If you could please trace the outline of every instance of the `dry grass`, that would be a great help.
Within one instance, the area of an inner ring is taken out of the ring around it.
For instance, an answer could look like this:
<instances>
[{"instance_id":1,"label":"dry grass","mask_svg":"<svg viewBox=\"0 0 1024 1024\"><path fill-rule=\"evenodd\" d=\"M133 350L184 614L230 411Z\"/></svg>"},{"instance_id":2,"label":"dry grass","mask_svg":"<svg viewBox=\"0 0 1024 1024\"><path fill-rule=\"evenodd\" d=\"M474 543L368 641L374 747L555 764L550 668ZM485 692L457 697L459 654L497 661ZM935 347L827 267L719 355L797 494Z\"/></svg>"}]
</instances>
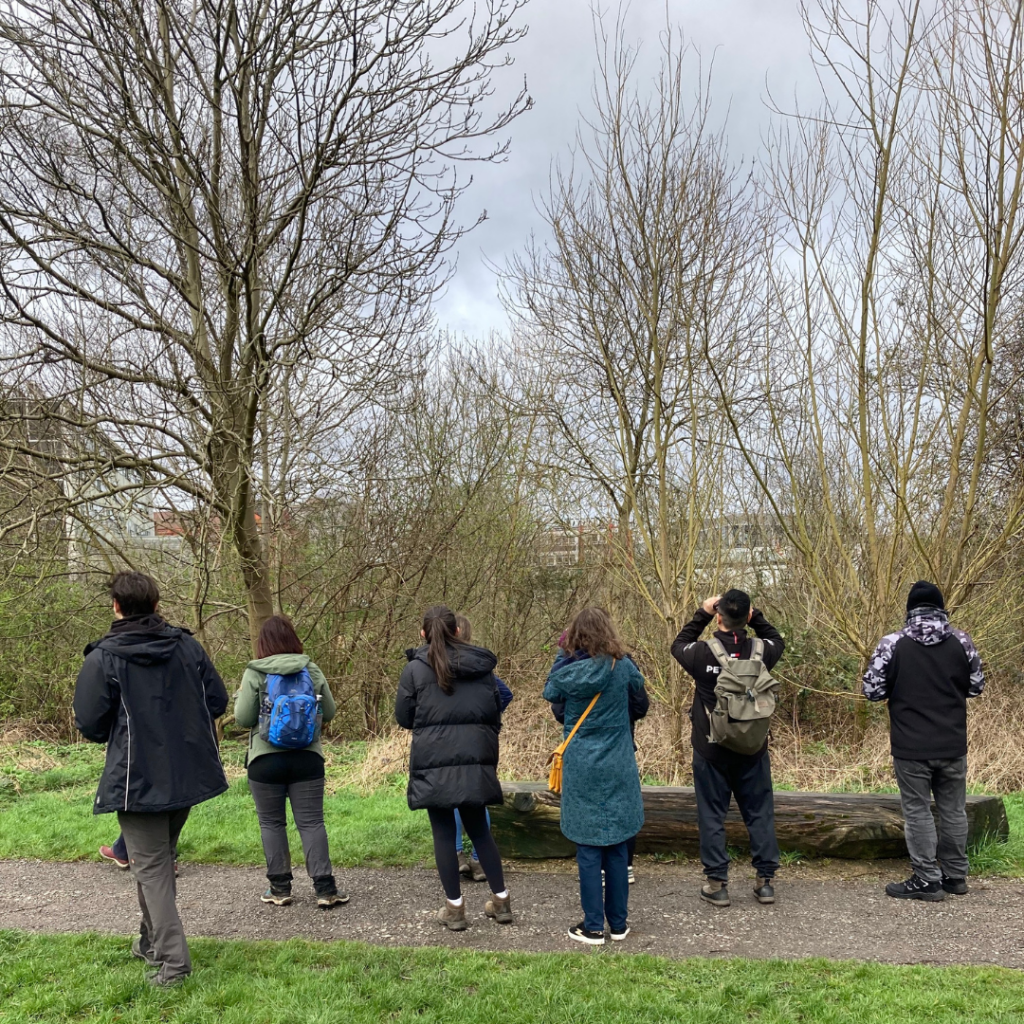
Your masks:
<instances>
[{"instance_id":1,"label":"dry grass","mask_svg":"<svg viewBox=\"0 0 1024 1024\"><path fill-rule=\"evenodd\" d=\"M772 756L774 781L780 787L814 791L857 791L895 789L886 725L881 721L872 723L862 743L855 746L840 738L851 731L837 728L830 739L810 739L780 717L773 730ZM1014 686L1005 683L991 686L979 700L970 702L968 783L972 788L996 792L1024 791L1024 727L1019 716L1019 697ZM500 777L508 781L546 778L546 758L562 737L546 700L518 695L505 716L501 737ZM651 714L636 727L638 765L644 781L686 786L692 782L688 739L681 758L674 756L670 715L660 706L652 703ZM353 782L368 791L394 779L395 775L407 772L410 734L397 730L370 744L365 758L353 773Z\"/></svg>"}]
</instances>

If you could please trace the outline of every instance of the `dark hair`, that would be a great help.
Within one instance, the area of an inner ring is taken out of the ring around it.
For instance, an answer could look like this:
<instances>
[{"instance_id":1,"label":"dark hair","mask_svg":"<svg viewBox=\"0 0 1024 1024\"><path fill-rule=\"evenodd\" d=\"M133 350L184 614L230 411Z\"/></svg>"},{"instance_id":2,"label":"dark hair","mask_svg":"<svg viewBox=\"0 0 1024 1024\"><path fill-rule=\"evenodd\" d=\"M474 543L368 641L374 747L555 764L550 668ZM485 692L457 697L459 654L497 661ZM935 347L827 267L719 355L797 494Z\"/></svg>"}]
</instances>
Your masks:
<instances>
[{"instance_id":1,"label":"dark hair","mask_svg":"<svg viewBox=\"0 0 1024 1024\"><path fill-rule=\"evenodd\" d=\"M730 589L721 596L717 604L717 610L722 619L722 624L725 629L733 630L746 626L748 621L751 607L751 600L747 593L737 589Z\"/></svg>"},{"instance_id":2,"label":"dark hair","mask_svg":"<svg viewBox=\"0 0 1024 1024\"><path fill-rule=\"evenodd\" d=\"M153 614L160 600L160 593L155 581L148 575L133 571L121 571L111 577L108 587L109 597L117 603L120 613L124 616L131 616Z\"/></svg>"},{"instance_id":3,"label":"dark hair","mask_svg":"<svg viewBox=\"0 0 1024 1024\"><path fill-rule=\"evenodd\" d=\"M459 613L456 617L456 621L460 642L467 643L471 642L472 631L471 622L464 616Z\"/></svg>"},{"instance_id":4,"label":"dark hair","mask_svg":"<svg viewBox=\"0 0 1024 1024\"><path fill-rule=\"evenodd\" d=\"M273 655L290 653L302 654L304 650L302 642L298 636L290 619L282 615L275 615L266 620L261 627L257 640L256 653L258 658L265 658Z\"/></svg>"},{"instance_id":5,"label":"dark hair","mask_svg":"<svg viewBox=\"0 0 1024 1024\"><path fill-rule=\"evenodd\" d=\"M460 639L457 634L458 625L455 615L447 606L437 605L427 609L423 616L422 629L428 645L427 660L436 677L438 685L444 693L451 694L453 690L451 683L451 668L448 656L447 646L459 643Z\"/></svg>"},{"instance_id":6,"label":"dark hair","mask_svg":"<svg viewBox=\"0 0 1024 1024\"><path fill-rule=\"evenodd\" d=\"M623 659L627 653L619 637L614 621L605 609L597 607L589 607L580 611L575 617L560 640L560 645L570 653L580 650L586 651L591 657L607 655L615 659Z\"/></svg>"}]
</instances>

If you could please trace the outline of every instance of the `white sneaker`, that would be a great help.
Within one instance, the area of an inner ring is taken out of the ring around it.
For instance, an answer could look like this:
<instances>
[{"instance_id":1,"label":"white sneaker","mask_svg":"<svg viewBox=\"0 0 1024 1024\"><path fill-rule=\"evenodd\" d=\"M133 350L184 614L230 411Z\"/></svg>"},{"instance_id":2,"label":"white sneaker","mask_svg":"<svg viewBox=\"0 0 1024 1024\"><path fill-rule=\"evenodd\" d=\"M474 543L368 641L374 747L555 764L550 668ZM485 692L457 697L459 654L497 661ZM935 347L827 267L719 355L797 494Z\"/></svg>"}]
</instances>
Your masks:
<instances>
[{"instance_id":1,"label":"white sneaker","mask_svg":"<svg viewBox=\"0 0 1024 1024\"><path fill-rule=\"evenodd\" d=\"M613 941L623 941L630 933L631 928L627 925L623 932L619 933L610 930L610 939Z\"/></svg>"}]
</instances>

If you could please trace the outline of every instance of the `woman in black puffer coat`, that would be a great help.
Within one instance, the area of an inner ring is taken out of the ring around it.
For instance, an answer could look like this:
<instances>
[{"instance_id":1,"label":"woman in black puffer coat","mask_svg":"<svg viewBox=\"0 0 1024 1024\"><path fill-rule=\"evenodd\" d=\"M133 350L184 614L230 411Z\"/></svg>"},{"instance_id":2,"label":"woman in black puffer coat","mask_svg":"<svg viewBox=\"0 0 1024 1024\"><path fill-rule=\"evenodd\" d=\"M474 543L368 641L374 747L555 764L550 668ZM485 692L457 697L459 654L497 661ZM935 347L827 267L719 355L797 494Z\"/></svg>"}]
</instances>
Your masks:
<instances>
[{"instance_id":1,"label":"woman in black puffer coat","mask_svg":"<svg viewBox=\"0 0 1024 1024\"><path fill-rule=\"evenodd\" d=\"M511 923L510 897L505 887L501 858L486 821L486 805L502 803L502 790L497 778L501 705L494 674L497 658L489 650L459 642L455 614L445 606L434 606L425 612L421 634L427 645L409 653L409 661L400 677L395 714L399 726L413 731L407 801L411 809L427 809L432 829L436 864L447 899L436 919L452 930L465 930L467 923L455 846L456 832L454 809L458 809L493 892L485 907L486 914L500 923Z\"/></svg>"}]
</instances>

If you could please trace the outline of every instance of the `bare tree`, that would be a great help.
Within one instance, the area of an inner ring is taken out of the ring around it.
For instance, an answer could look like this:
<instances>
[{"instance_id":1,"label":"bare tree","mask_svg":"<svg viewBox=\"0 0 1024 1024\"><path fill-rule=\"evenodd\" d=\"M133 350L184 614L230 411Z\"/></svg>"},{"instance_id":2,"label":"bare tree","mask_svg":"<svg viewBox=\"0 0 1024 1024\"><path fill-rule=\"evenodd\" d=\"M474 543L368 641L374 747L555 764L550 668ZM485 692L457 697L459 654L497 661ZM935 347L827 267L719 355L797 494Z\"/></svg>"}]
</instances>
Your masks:
<instances>
[{"instance_id":1,"label":"bare tree","mask_svg":"<svg viewBox=\"0 0 1024 1024\"><path fill-rule=\"evenodd\" d=\"M758 244L757 217L743 179L727 157L722 129L712 128L710 92L697 54L666 28L651 96L637 72L641 54L624 43L619 24L611 40L596 18L599 65L592 130L578 142L574 167L556 172L544 211L552 240L512 261L507 277L509 302L523 345L520 370L525 404L537 406L550 431L549 471L576 483L575 515L597 518L612 512L617 575L662 622L664 647L696 602L696 589L715 585L720 549L716 532L728 506L730 454L720 398L703 362L708 349L726 365L735 358L748 308L749 272ZM683 736L686 690L675 666L660 681L673 709L678 740ZM738 512L742 488L734 490L731 511ZM661 656L650 663L660 675L666 659ZM693 99L691 63L699 84Z\"/></svg>"},{"instance_id":2,"label":"bare tree","mask_svg":"<svg viewBox=\"0 0 1024 1024\"><path fill-rule=\"evenodd\" d=\"M854 650L863 666L877 639L895 620L909 581L923 575L940 583L952 608L968 603L1024 525L1024 495L1019 476L992 475L992 423L1017 383L992 376L1001 349L1016 336L1016 305L1024 271L1024 151L1021 144L1024 95L1024 14L1019 4L945 1L932 9L910 0L891 13L869 0L857 14L847 5L824 0L805 16L826 100L820 111L793 116L769 138L768 194L779 220L765 270L765 314L758 344L763 356L740 381L717 377L736 440L787 538L813 597L815 623L834 647ZM758 397L766 414L749 418L744 398ZM767 448L778 456L767 465L753 454Z\"/></svg>"},{"instance_id":3,"label":"bare tree","mask_svg":"<svg viewBox=\"0 0 1024 1024\"><path fill-rule=\"evenodd\" d=\"M461 231L454 209L469 180L457 172L460 160L501 158L505 146L486 142L530 104L522 91L505 107L492 104L492 73L524 31L513 22L525 0L488 0L471 8L461 0L370 0L359 4L330 0L270 6L243 0L47 0L5 4L0 14L0 277L6 371L13 380L34 381L58 402L59 417L70 430L103 430L111 445L100 460L83 447L76 462L97 464L119 490L164 488L211 509L241 562L252 634L274 608L258 521L266 480L261 478L260 424L280 430L288 412L287 386L316 373L333 412L395 388L403 374L402 347L424 326L431 294L443 279L446 252Z\"/></svg>"}]
</instances>

